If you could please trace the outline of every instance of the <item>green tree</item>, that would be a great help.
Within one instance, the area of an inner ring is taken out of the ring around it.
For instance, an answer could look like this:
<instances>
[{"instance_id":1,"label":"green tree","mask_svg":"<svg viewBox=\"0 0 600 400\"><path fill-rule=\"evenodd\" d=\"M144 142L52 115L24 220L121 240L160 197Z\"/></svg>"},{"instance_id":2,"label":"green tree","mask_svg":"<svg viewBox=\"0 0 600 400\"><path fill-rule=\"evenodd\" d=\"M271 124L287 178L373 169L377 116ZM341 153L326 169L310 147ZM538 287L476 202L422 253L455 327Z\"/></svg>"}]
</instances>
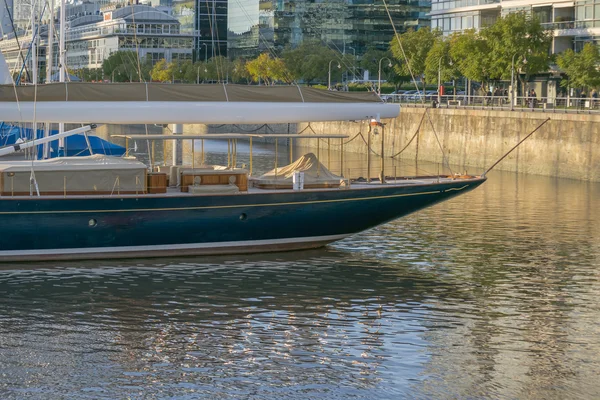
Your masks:
<instances>
[{"instance_id":1,"label":"green tree","mask_svg":"<svg viewBox=\"0 0 600 400\"><path fill-rule=\"evenodd\" d=\"M242 59L236 59L232 65L232 70L231 74L233 83L247 83L251 81L251 77L246 67L246 61Z\"/></svg>"},{"instance_id":2,"label":"green tree","mask_svg":"<svg viewBox=\"0 0 600 400\"><path fill-rule=\"evenodd\" d=\"M532 75L547 71L551 62L550 49L552 38L551 32L543 28L538 19L524 13L512 13L498 19L494 24L482 29L480 35L487 41L490 52L489 78L509 80L511 75L513 57L515 57L515 71L521 70L524 75L524 79L528 79Z\"/></svg>"},{"instance_id":3,"label":"green tree","mask_svg":"<svg viewBox=\"0 0 600 400\"><path fill-rule=\"evenodd\" d=\"M488 81L491 61L490 54L490 49L488 41L481 37L474 29L470 29L463 32L456 33L450 36L449 41L449 55L454 65L463 76L470 80L484 83Z\"/></svg>"},{"instance_id":4,"label":"green tree","mask_svg":"<svg viewBox=\"0 0 600 400\"><path fill-rule=\"evenodd\" d=\"M348 70L353 66L352 55L345 57L339 53L332 50L318 41L306 41L299 46L293 49L289 48L283 52L283 59L288 72L286 80L290 81L303 79L307 84L311 84L314 80L319 80L323 82L328 80L329 70L329 64L332 60L340 64L342 68L336 68L337 64L332 63L331 76L332 74L332 82L339 80L343 71Z\"/></svg>"},{"instance_id":5,"label":"green tree","mask_svg":"<svg viewBox=\"0 0 600 400\"><path fill-rule=\"evenodd\" d=\"M566 88L570 86L575 88L586 89L600 85L600 72L597 67L600 63L600 52L597 46L591 43L586 43L581 51L577 53L570 48L557 56L557 64L565 74L569 77L561 81L561 86Z\"/></svg>"},{"instance_id":6,"label":"green tree","mask_svg":"<svg viewBox=\"0 0 600 400\"><path fill-rule=\"evenodd\" d=\"M394 81L397 72L394 69L393 64L395 60L391 52L379 50L373 47L369 47L363 56L359 64L360 68L370 71L370 79L379 79L379 68L381 65L381 79L387 81ZM393 65L390 67L390 63Z\"/></svg>"},{"instance_id":7,"label":"green tree","mask_svg":"<svg viewBox=\"0 0 600 400\"><path fill-rule=\"evenodd\" d=\"M431 31L429 28L422 28L417 30L410 29L406 32L398 36L400 42L404 51L404 55L396 37L391 41L390 46L391 51L394 57L398 61L394 68L399 75L409 75L412 73L416 77L424 74L426 67L426 61L429 51L432 47L437 37L442 33L438 30Z\"/></svg>"},{"instance_id":8,"label":"green tree","mask_svg":"<svg viewBox=\"0 0 600 400\"><path fill-rule=\"evenodd\" d=\"M460 77L460 72L456 63L455 64L450 54L450 41L440 36L435 38L434 43L427 55L425 62L425 74L427 82L437 82L439 76L442 83Z\"/></svg>"},{"instance_id":9,"label":"green tree","mask_svg":"<svg viewBox=\"0 0 600 400\"><path fill-rule=\"evenodd\" d=\"M115 82L119 82L140 81L140 77L138 71L138 66L139 60L136 52L130 51L117 51L109 56L103 63L102 67L105 77Z\"/></svg>"}]
</instances>

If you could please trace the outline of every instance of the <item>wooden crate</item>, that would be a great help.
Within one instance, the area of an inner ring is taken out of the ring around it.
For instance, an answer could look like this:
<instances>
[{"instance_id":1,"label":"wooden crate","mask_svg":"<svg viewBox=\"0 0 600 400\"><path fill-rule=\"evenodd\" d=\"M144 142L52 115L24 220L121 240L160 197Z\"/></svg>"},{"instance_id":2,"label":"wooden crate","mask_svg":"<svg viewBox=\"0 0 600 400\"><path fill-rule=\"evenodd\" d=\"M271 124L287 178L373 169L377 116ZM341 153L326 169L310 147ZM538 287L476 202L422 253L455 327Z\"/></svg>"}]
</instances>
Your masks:
<instances>
[{"instance_id":1,"label":"wooden crate","mask_svg":"<svg viewBox=\"0 0 600 400\"><path fill-rule=\"evenodd\" d=\"M148 193L166 193L167 187L167 173L151 172L147 174L147 187Z\"/></svg>"}]
</instances>

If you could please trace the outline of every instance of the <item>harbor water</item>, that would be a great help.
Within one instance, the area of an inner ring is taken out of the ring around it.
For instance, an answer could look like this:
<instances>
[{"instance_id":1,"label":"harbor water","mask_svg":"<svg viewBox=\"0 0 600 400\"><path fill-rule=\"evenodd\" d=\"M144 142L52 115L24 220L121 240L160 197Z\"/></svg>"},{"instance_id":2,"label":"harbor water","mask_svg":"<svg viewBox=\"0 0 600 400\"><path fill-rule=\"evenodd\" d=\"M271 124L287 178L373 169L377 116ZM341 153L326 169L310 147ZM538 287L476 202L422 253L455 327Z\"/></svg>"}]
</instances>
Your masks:
<instances>
[{"instance_id":1,"label":"harbor water","mask_svg":"<svg viewBox=\"0 0 600 400\"><path fill-rule=\"evenodd\" d=\"M0 265L0 399L7 399L396 399L598 399L600 393L600 184L492 171L483 187L444 203L317 250L245 256L172 258ZM274 159L271 147L256 145L254 161L258 172L265 172ZM211 162L224 161L223 144L207 144L213 151ZM398 165L400 175L422 169L408 164ZM280 166L287 155L282 148ZM249 162L242 153L239 162Z\"/></svg>"}]
</instances>

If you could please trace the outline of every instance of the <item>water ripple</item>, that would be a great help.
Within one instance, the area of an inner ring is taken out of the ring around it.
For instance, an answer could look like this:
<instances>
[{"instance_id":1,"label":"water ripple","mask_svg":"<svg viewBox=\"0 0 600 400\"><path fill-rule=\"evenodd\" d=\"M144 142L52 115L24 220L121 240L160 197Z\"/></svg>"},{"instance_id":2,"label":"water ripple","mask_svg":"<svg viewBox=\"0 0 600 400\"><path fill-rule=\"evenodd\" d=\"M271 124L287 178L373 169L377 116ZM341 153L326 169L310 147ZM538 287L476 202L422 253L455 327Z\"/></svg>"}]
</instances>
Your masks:
<instances>
[{"instance_id":1,"label":"water ripple","mask_svg":"<svg viewBox=\"0 0 600 400\"><path fill-rule=\"evenodd\" d=\"M0 273L0 397L4 399L223 398L442 398L516 398L531 399L598 398L600 394L600 322L600 254L599 185L497 173L480 189L458 199L355 236L321 250L269 255L4 266Z\"/></svg>"}]
</instances>

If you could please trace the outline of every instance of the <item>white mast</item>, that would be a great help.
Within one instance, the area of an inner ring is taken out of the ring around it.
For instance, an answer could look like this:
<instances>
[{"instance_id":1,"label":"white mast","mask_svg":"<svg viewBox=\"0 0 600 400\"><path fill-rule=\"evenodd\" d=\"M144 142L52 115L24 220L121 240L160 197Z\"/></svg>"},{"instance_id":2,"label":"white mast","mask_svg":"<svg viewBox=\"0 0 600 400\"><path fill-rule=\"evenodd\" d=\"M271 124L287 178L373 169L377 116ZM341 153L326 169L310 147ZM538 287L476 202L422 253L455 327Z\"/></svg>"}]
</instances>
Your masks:
<instances>
[{"instance_id":1,"label":"white mast","mask_svg":"<svg viewBox=\"0 0 600 400\"><path fill-rule=\"evenodd\" d=\"M38 80L38 46L37 33L38 17L36 11L37 2L32 2L31 7L31 31L32 37L31 41L32 78L32 83L37 86ZM35 140L37 136L37 124L35 119L32 124L32 140ZM35 157L35 153L34 151L33 157Z\"/></svg>"},{"instance_id":2,"label":"white mast","mask_svg":"<svg viewBox=\"0 0 600 400\"><path fill-rule=\"evenodd\" d=\"M48 27L47 52L47 58L46 79L46 83L50 83L52 80L53 55L53 49L54 27L54 4L55 6L54 0L50 0L50 11Z\"/></svg>"},{"instance_id":3,"label":"white mast","mask_svg":"<svg viewBox=\"0 0 600 400\"><path fill-rule=\"evenodd\" d=\"M60 17L60 21L59 50L59 82L65 82L65 55L66 51L65 46L65 34L66 16L66 12L65 8L66 2L65 0L61 0ZM61 138L59 141L59 156L64 156L64 139ZM59 133L64 133L64 123L60 122L59 125Z\"/></svg>"},{"instance_id":4,"label":"white mast","mask_svg":"<svg viewBox=\"0 0 600 400\"><path fill-rule=\"evenodd\" d=\"M53 54L54 21L54 0L50 0L50 11L48 27L47 54L46 83L50 83L52 80ZM43 150L43 158L45 159L49 158L50 154L50 146L46 143L44 143ZM45 123L45 128L44 137L50 136L51 126L49 123Z\"/></svg>"}]
</instances>

